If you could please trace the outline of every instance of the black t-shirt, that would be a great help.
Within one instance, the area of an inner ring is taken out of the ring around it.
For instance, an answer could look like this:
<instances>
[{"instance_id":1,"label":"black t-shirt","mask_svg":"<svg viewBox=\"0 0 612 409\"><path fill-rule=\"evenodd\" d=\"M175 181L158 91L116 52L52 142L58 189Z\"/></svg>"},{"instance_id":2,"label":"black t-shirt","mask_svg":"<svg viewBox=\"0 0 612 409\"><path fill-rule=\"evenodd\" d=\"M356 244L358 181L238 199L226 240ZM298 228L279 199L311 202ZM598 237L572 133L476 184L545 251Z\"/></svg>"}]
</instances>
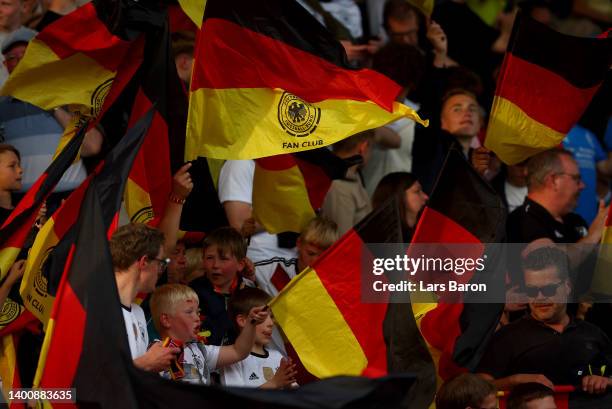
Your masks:
<instances>
[{"instance_id":1,"label":"black t-shirt","mask_svg":"<svg viewBox=\"0 0 612 409\"><path fill-rule=\"evenodd\" d=\"M507 241L511 243L529 243L537 239L544 238L548 238L557 243L575 243L588 234L588 225L582 217L574 213L569 213L562 218L563 223L558 221L543 207L533 200L526 198L524 203L509 215L507 221Z\"/></svg>"},{"instance_id":2,"label":"black t-shirt","mask_svg":"<svg viewBox=\"0 0 612 409\"><path fill-rule=\"evenodd\" d=\"M581 377L589 373L589 364L593 375L599 375L603 364L608 368L603 372L606 377L612 369L612 344L607 336L597 327L584 321L571 319L564 331L560 333L529 316L525 317L502 328L493 336L478 367L477 372L487 373L498 379L515 374L542 374L557 385L578 385Z\"/></svg>"},{"instance_id":3,"label":"black t-shirt","mask_svg":"<svg viewBox=\"0 0 612 409\"><path fill-rule=\"evenodd\" d=\"M1 227L4 223L6 221L13 210L14 209L7 209L3 207L0 207L0 225Z\"/></svg>"}]
</instances>

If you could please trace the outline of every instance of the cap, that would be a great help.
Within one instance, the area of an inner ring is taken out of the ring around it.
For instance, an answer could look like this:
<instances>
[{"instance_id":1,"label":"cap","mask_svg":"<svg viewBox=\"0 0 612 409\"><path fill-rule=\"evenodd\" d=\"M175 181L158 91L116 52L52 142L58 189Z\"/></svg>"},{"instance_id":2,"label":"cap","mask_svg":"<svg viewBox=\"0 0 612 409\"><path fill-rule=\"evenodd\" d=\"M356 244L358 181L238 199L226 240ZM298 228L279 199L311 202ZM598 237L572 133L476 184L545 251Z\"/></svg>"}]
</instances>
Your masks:
<instances>
[{"instance_id":1,"label":"cap","mask_svg":"<svg viewBox=\"0 0 612 409\"><path fill-rule=\"evenodd\" d=\"M20 27L19 29L11 33L5 40L2 44L2 54L6 53L12 46L18 43L27 43L34 38L37 34L37 32L33 30L26 27Z\"/></svg>"}]
</instances>

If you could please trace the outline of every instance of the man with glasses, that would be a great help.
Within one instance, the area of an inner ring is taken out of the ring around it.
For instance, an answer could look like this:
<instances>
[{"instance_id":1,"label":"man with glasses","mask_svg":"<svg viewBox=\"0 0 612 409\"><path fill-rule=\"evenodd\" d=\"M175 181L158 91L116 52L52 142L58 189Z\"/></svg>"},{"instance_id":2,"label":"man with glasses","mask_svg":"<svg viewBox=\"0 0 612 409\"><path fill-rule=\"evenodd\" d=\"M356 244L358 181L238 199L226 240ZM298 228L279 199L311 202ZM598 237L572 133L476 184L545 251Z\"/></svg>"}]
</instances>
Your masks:
<instances>
[{"instance_id":1,"label":"man with glasses","mask_svg":"<svg viewBox=\"0 0 612 409\"><path fill-rule=\"evenodd\" d=\"M562 149L552 149L538 154L529 159L527 166L527 177L528 193L524 203L509 215L507 222L508 243L530 243L534 241L550 243L571 243L598 244L601 238L607 213L605 206L601 202L598 214L589 228L583 218L572 212L577 204L578 198L584 187L578 167L570 152Z\"/></svg>"},{"instance_id":2,"label":"man with glasses","mask_svg":"<svg viewBox=\"0 0 612 409\"><path fill-rule=\"evenodd\" d=\"M612 368L612 344L607 336L597 327L587 322L570 317L567 312L567 304L572 288L568 278L569 262L567 255L559 247L541 247L530 252L523 261L524 292L527 294L530 314L500 329L492 338L477 371L494 383L499 390L508 390L516 385L529 382L536 382L551 388L555 385L580 385L583 391L592 394L603 394L612 384L612 380L608 377Z\"/></svg>"},{"instance_id":3,"label":"man with glasses","mask_svg":"<svg viewBox=\"0 0 612 409\"><path fill-rule=\"evenodd\" d=\"M164 236L161 231L143 224L133 223L123 226L116 230L110 241L110 248L121 306L125 323L131 353L135 366L148 371L158 372L169 367L171 363L180 352L180 348L165 347L159 342L155 343L148 349L149 341L145 316L141 307L135 303L136 298L139 293L150 293L154 291L158 279L165 270L169 262L164 253Z\"/></svg>"}]
</instances>

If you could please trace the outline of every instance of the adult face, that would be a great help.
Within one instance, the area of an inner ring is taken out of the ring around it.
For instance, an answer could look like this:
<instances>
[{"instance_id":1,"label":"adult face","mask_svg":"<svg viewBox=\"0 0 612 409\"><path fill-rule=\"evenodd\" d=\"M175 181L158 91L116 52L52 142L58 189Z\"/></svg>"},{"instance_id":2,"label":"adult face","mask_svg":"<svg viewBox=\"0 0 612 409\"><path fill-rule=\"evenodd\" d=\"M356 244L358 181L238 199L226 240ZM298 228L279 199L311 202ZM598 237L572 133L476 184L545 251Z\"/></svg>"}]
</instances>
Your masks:
<instances>
[{"instance_id":1,"label":"adult face","mask_svg":"<svg viewBox=\"0 0 612 409\"><path fill-rule=\"evenodd\" d=\"M563 214L568 214L576 207L580 193L584 188L585 186L581 179L579 168L575 160L568 155L561 155L560 158L562 171L554 173L552 182L556 195L557 201L563 209Z\"/></svg>"},{"instance_id":2,"label":"adult face","mask_svg":"<svg viewBox=\"0 0 612 409\"><path fill-rule=\"evenodd\" d=\"M413 12L407 19L399 20L390 17L387 22L387 33L391 41L395 43L411 45L411 46L418 47L418 34L419 26L417 17Z\"/></svg>"},{"instance_id":3,"label":"adult face","mask_svg":"<svg viewBox=\"0 0 612 409\"><path fill-rule=\"evenodd\" d=\"M525 270L524 274L525 284L525 291L528 298L532 317L537 320L544 323L553 325L560 324L566 315L566 305L570 291L570 287L567 279L560 279L557 266L550 266L540 270Z\"/></svg>"},{"instance_id":4,"label":"adult face","mask_svg":"<svg viewBox=\"0 0 612 409\"><path fill-rule=\"evenodd\" d=\"M138 291L148 293L155 291L157 281L167 267L167 265L164 253L163 246L160 246L157 256L153 259L148 259L140 271Z\"/></svg>"},{"instance_id":5,"label":"adult face","mask_svg":"<svg viewBox=\"0 0 612 409\"><path fill-rule=\"evenodd\" d=\"M21 0L0 0L0 31L10 32L16 30L21 24L21 18L24 7Z\"/></svg>"},{"instance_id":6,"label":"adult face","mask_svg":"<svg viewBox=\"0 0 612 409\"><path fill-rule=\"evenodd\" d=\"M10 48L4 55L4 59L5 59L4 63L6 67L9 74L13 72L17 65L23 57L27 48L27 44L23 43L19 43Z\"/></svg>"},{"instance_id":7,"label":"adult face","mask_svg":"<svg viewBox=\"0 0 612 409\"><path fill-rule=\"evenodd\" d=\"M406 214L412 219L416 220L418 213L422 210L426 203L429 197L427 195L422 189L421 184L417 181L405 191Z\"/></svg>"},{"instance_id":8,"label":"adult face","mask_svg":"<svg viewBox=\"0 0 612 409\"><path fill-rule=\"evenodd\" d=\"M168 266L168 283L182 283L185 277L186 264L185 253L185 246L182 242L178 242L175 247L175 248L169 256L170 262Z\"/></svg>"},{"instance_id":9,"label":"adult face","mask_svg":"<svg viewBox=\"0 0 612 409\"><path fill-rule=\"evenodd\" d=\"M479 107L478 103L472 96L465 94L458 94L452 96L444 103L441 114L441 128L454 135L471 136L476 136L481 127L480 120Z\"/></svg>"}]
</instances>

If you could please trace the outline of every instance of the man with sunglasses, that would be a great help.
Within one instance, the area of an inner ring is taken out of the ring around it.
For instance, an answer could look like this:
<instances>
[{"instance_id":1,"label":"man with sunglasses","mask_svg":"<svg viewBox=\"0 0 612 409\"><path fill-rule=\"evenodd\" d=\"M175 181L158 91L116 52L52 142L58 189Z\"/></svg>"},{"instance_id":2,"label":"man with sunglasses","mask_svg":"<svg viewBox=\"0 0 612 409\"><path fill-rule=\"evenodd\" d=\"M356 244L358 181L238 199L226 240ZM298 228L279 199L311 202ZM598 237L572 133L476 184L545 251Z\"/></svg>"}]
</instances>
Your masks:
<instances>
[{"instance_id":1,"label":"man with sunglasses","mask_svg":"<svg viewBox=\"0 0 612 409\"><path fill-rule=\"evenodd\" d=\"M551 388L555 385L575 385L590 394L603 394L612 384L612 380L608 377L612 370L612 344L607 336L597 327L584 321L575 319L567 314L567 303L572 289L568 278L569 260L564 251L557 247L541 247L530 252L523 261L524 291L528 297L530 314L502 328L494 335L489 344L477 371L494 383L499 390L508 390L516 385L529 382L537 382Z\"/></svg>"},{"instance_id":2,"label":"man with sunglasses","mask_svg":"<svg viewBox=\"0 0 612 409\"><path fill-rule=\"evenodd\" d=\"M163 347L161 342L154 343L149 349L149 341L145 316L143 310L135 301L138 293L150 293L154 291L158 279L165 270L169 262L164 253L164 234L160 231L144 224L132 223L118 228L112 236L109 244L114 268L115 276L131 354L135 365L140 368L149 371L158 372L169 367L171 363L180 352L180 348L168 347Z\"/></svg>"}]
</instances>

